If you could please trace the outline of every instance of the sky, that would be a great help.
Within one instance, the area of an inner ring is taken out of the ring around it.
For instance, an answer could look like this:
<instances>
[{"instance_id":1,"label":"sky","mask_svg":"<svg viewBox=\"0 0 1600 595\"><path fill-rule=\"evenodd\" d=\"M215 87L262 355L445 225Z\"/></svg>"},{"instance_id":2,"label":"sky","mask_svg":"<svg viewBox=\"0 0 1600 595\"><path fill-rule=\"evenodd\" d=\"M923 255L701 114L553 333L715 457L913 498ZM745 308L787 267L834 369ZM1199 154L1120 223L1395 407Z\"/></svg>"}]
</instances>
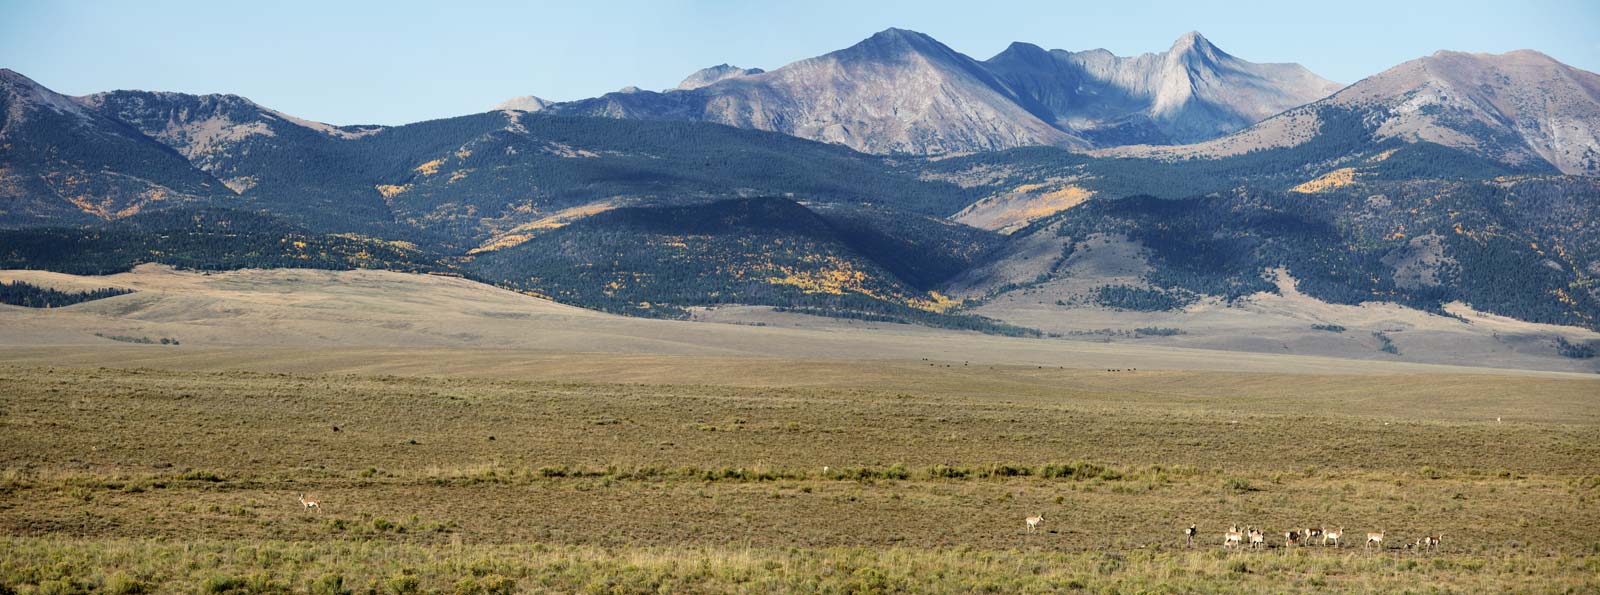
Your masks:
<instances>
[{"instance_id":1,"label":"sky","mask_svg":"<svg viewBox=\"0 0 1600 595\"><path fill-rule=\"evenodd\" d=\"M698 68L723 63L768 69L849 46L889 26L921 31L976 59L986 59L1016 40L1067 50L1106 48L1122 56L1164 50L1185 31L1197 30L1226 52L1254 62L1297 62L1326 77L1346 84L1440 49L1496 53L1529 47L1584 70L1600 71L1600 0L1337 0L1329 2L1073 1L702 0L514 2L443 1L174 1L0 0L0 67L11 68L59 92L75 95L118 89L238 94L295 116L338 124L397 124L485 111L509 97L530 94L553 100L579 100L633 85L646 89L667 89Z\"/></svg>"}]
</instances>

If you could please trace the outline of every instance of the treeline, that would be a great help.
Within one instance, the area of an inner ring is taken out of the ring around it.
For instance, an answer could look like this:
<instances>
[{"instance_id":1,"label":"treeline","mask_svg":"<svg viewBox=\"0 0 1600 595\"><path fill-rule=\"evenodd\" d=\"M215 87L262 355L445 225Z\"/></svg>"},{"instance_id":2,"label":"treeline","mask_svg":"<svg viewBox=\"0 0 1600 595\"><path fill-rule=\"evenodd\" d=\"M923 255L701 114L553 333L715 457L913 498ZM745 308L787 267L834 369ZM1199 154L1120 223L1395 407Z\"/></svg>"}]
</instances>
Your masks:
<instances>
[{"instance_id":1,"label":"treeline","mask_svg":"<svg viewBox=\"0 0 1600 595\"><path fill-rule=\"evenodd\" d=\"M35 308L50 308L67 306L79 303L133 293L133 290L118 288L104 288L81 291L64 291L43 287L21 281L9 282L0 282L0 303Z\"/></svg>"},{"instance_id":2,"label":"treeline","mask_svg":"<svg viewBox=\"0 0 1600 595\"><path fill-rule=\"evenodd\" d=\"M1017 337L1043 337L1043 333L1035 329L1013 325L983 316L971 314L963 314L957 315L917 310L905 310L898 314L887 314L871 312L835 310L805 306L778 306L773 309L779 312L788 312L851 320L905 324L912 324L959 330L975 331L987 334Z\"/></svg>"},{"instance_id":3,"label":"treeline","mask_svg":"<svg viewBox=\"0 0 1600 595\"><path fill-rule=\"evenodd\" d=\"M1188 293L1161 289L1142 288L1125 285L1107 285L1094 289L1093 298L1096 304L1111 308L1136 311L1161 311L1179 309L1194 301L1194 296Z\"/></svg>"},{"instance_id":4,"label":"treeline","mask_svg":"<svg viewBox=\"0 0 1600 595\"><path fill-rule=\"evenodd\" d=\"M315 234L270 215L222 209L180 209L139 215L101 227L0 230L0 268L48 270L76 274L98 275L124 272L142 263L156 263L197 270L229 270L245 268L290 268L343 269L372 268L414 272L450 269L440 259L406 244L348 235Z\"/></svg>"}]
</instances>

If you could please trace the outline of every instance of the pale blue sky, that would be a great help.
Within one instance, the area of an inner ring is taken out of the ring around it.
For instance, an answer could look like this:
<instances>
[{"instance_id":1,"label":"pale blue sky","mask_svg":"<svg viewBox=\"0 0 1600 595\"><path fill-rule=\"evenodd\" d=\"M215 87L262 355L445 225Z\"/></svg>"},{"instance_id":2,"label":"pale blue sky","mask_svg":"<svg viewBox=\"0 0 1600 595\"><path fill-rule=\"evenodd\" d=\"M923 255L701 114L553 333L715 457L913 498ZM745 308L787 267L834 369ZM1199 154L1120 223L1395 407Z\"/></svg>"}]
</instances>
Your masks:
<instances>
[{"instance_id":1,"label":"pale blue sky","mask_svg":"<svg viewBox=\"0 0 1600 595\"><path fill-rule=\"evenodd\" d=\"M1326 77L1347 83L1441 48L1486 53L1531 47L1585 70L1600 71L1600 0L1477 0L1276 2L1060 1L917 1L813 0L805 2L706 0L514 2L433 1L345 2L337 0L310 2L0 0L0 63L63 93L80 94L120 88L236 93L297 116L336 123L400 123L483 111L510 96L529 94L567 101L635 85L648 89L668 88L695 69L723 62L766 69L845 47L889 26L919 30L974 58L987 59L1015 39L1070 51L1102 47L1124 55L1163 50L1184 31L1199 30L1222 49L1251 61L1297 61Z\"/></svg>"}]
</instances>

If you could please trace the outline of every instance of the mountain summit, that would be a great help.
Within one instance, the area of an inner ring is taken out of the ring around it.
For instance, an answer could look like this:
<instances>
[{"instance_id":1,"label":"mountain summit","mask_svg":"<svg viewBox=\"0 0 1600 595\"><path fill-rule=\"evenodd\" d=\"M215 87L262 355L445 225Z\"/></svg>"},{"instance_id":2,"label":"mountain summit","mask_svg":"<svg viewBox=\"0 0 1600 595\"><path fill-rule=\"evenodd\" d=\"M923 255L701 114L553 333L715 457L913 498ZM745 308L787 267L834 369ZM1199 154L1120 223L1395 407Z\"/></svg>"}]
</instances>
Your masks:
<instances>
[{"instance_id":1,"label":"mountain summit","mask_svg":"<svg viewBox=\"0 0 1600 595\"><path fill-rule=\"evenodd\" d=\"M1161 144L1201 141L1234 131L1289 108L1322 98L1339 87L1295 64L1254 64L1226 54L1197 33L1184 34L1168 51L1124 59L1102 49L1076 53L1017 43L988 61L977 61L920 32L891 27L847 48L762 73L723 65L699 71L670 93L614 93L598 98L551 106L558 113L646 119L698 120L783 133L844 145L867 152L937 154L1045 144L1079 149L1139 142Z\"/></svg>"},{"instance_id":2,"label":"mountain summit","mask_svg":"<svg viewBox=\"0 0 1600 595\"><path fill-rule=\"evenodd\" d=\"M1179 37L1167 51L1122 58L1102 49L1077 52L1044 49L1018 42L984 63L1027 100L1036 114L1060 128L1072 130L1107 146L1139 142L1157 144L1196 142L1232 132L1286 110L1322 98L1340 87L1296 64L1255 64L1227 54L1195 31Z\"/></svg>"},{"instance_id":3,"label":"mountain summit","mask_svg":"<svg viewBox=\"0 0 1600 595\"><path fill-rule=\"evenodd\" d=\"M14 71L0 68L0 204L0 223L50 221L65 224L85 223L128 216L144 210L233 195L221 182L191 166L184 157L118 120L101 113L80 99L59 94Z\"/></svg>"},{"instance_id":4,"label":"mountain summit","mask_svg":"<svg viewBox=\"0 0 1600 595\"><path fill-rule=\"evenodd\" d=\"M1263 148L1300 146L1323 138L1369 138L1373 141L1429 142L1465 151L1493 161L1516 166L1548 164L1567 174L1600 175L1600 75L1568 66L1536 51L1521 50L1497 55L1444 51L1412 60L1358 82L1325 99L1287 111L1233 135L1185 147L1128 147L1118 154L1220 157Z\"/></svg>"},{"instance_id":5,"label":"mountain summit","mask_svg":"<svg viewBox=\"0 0 1600 595\"><path fill-rule=\"evenodd\" d=\"M731 78L760 74L766 71L759 68L744 69L724 63L699 70L687 77L674 89L679 90L690 90L704 87Z\"/></svg>"},{"instance_id":6,"label":"mountain summit","mask_svg":"<svg viewBox=\"0 0 1600 595\"><path fill-rule=\"evenodd\" d=\"M697 120L782 133L844 145L867 152L933 154L1042 144L1084 148L1088 142L1042 121L1018 104L1017 97L980 63L919 32L890 28L848 48L786 65L773 71L724 78L701 87L667 93L614 93L593 99L552 106L552 112L643 119Z\"/></svg>"}]
</instances>

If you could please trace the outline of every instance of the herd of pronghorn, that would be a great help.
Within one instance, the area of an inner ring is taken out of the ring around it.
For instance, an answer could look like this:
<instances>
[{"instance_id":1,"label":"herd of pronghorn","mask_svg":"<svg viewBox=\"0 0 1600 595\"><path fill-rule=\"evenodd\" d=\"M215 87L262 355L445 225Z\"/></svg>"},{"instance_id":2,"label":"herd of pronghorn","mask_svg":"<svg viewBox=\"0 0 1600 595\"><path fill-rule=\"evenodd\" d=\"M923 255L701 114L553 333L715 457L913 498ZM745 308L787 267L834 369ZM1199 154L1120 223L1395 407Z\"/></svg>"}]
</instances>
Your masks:
<instances>
[{"instance_id":1,"label":"herd of pronghorn","mask_svg":"<svg viewBox=\"0 0 1600 595\"><path fill-rule=\"evenodd\" d=\"M1285 548L1308 545L1332 545L1338 548L1345 533L1344 528L1326 530L1314 527L1283 532ZM1224 534L1223 547L1232 548L1248 545L1250 549L1262 549L1268 547L1265 532L1252 527L1242 531L1235 525ZM1404 545L1408 549L1437 549L1441 541L1442 533L1423 537ZM1385 531L1367 533L1363 549L1373 547L1384 548ZM321 512L321 501L307 498L302 493L298 501L307 510ZM1026 517L1025 521L1028 533L1035 532L1044 521L1043 515ZM1191 524L1184 532L1187 546L1193 547L1198 532L1197 525Z\"/></svg>"},{"instance_id":2,"label":"herd of pronghorn","mask_svg":"<svg viewBox=\"0 0 1600 595\"><path fill-rule=\"evenodd\" d=\"M1341 541L1345 535L1344 527L1324 530L1320 526L1283 532L1283 547L1317 545L1326 546L1331 543L1335 548L1341 547ZM1242 531L1236 524L1224 533L1222 547L1227 548L1248 547L1252 549L1263 549L1269 547L1265 531L1251 527ZM1421 537L1404 545L1405 549L1436 550L1441 543L1442 533ZM1363 549L1375 547L1381 550L1385 547L1386 531L1367 532ZM1028 532L1036 532L1045 519L1043 515L1026 517L1025 521ZM1192 547L1198 534L1197 525L1192 524L1183 531L1187 546Z\"/></svg>"}]
</instances>

